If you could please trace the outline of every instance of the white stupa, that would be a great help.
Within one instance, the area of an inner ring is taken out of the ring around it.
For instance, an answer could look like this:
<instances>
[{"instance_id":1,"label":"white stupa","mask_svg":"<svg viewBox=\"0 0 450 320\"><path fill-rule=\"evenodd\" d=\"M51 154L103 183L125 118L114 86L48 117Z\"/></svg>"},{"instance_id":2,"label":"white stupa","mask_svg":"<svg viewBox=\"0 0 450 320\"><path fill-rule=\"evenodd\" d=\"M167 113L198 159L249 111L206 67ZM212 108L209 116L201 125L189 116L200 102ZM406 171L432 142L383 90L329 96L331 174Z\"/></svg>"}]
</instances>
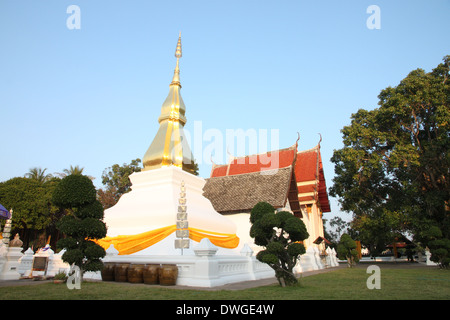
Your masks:
<instances>
[{"instance_id":1,"label":"white stupa","mask_svg":"<svg viewBox=\"0 0 450 320\"><path fill-rule=\"evenodd\" d=\"M130 192L123 195L115 206L106 210L104 220L108 228L107 237L98 242L106 249L113 243L120 255L162 255L179 254L180 250L174 247L177 227L177 213L187 209L187 223L182 226L187 229L191 243L190 248L184 248L184 254L193 254L192 247L203 238L207 238L214 244L220 248L232 249L238 247L239 239L236 235L236 225L224 216L215 211L210 201L203 196L203 188L205 180L191 173L193 169L192 154L184 136L183 128L186 122L185 111L185 106L180 94L179 61L181 57L181 35L180 33L175 55L177 62L173 78L169 88L169 93L161 108L161 114L158 119L160 127L154 139L143 158L143 171L134 173L130 177L132 185ZM179 203L180 195L180 187L183 181L185 185L185 205Z\"/></svg>"}]
</instances>

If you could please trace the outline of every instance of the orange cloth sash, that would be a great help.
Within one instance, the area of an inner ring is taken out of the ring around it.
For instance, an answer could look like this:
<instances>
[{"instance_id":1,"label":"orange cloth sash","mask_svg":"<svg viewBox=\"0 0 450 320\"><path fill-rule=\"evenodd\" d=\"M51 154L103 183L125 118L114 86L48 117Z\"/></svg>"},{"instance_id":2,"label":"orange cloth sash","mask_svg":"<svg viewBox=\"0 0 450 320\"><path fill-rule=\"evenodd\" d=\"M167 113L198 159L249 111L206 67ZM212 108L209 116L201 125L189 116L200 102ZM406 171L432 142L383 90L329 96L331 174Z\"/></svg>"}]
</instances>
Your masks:
<instances>
[{"instance_id":1,"label":"orange cloth sash","mask_svg":"<svg viewBox=\"0 0 450 320\"><path fill-rule=\"evenodd\" d=\"M105 237L105 238L93 241L102 246L106 251L112 243L119 252L119 255L128 255L140 251L157 243L176 231L176 225L170 225L172 226L165 227L142 233L134 235L121 235L114 237ZM189 235L190 239L199 242L204 238L208 238L214 245L225 248L232 249L237 247L240 240L235 234L230 234L214 232L193 228L189 228Z\"/></svg>"}]
</instances>

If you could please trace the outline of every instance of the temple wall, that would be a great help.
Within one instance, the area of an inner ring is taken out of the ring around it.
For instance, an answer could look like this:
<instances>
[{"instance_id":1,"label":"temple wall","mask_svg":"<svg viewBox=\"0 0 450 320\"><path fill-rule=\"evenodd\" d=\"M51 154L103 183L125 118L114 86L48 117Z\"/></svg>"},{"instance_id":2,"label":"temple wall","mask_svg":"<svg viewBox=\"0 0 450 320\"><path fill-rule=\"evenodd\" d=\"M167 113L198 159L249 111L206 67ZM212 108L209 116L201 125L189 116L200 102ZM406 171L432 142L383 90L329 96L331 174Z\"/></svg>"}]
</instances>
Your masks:
<instances>
[{"instance_id":1,"label":"temple wall","mask_svg":"<svg viewBox=\"0 0 450 320\"><path fill-rule=\"evenodd\" d=\"M307 229L309 236L304 242L306 248L313 247L317 247L321 251L325 249L325 245L323 244L317 245L313 243L319 236L323 236L323 224L321 216L320 209L314 204L309 214L306 209L302 210L303 218L301 219L304 223ZM223 215L236 224L237 228L236 234L241 239L238 248L239 250L246 244L256 253L262 250L263 248L254 244L254 239L250 237L250 230L251 226L250 219L250 213L244 212L240 213ZM279 211L290 211L288 206L285 208L277 210Z\"/></svg>"}]
</instances>

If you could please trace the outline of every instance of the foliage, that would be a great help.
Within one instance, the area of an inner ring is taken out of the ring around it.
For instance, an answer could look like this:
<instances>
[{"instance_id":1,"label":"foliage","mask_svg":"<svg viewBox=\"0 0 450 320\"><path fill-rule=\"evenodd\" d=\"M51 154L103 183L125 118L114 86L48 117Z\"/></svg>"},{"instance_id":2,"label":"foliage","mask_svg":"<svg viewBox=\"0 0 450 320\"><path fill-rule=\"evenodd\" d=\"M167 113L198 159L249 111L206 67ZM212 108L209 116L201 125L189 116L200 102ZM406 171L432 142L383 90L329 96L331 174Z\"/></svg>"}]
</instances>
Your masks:
<instances>
[{"instance_id":1,"label":"foliage","mask_svg":"<svg viewBox=\"0 0 450 320\"><path fill-rule=\"evenodd\" d=\"M91 180L87 177L82 175L69 175L62 179L52 196L52 200L54 204L60 207L65 208L80 207L84 205L88 204L96 200L96 191Z\"/></svg>"},{"instance_id":2,"label":"foliage","mask_svg":"<svg viewBox=\"0 0 450 320\"><path fill-rule=\"evenodd\" d=\"M344 231L348 231L350 227L350 223L346 222L341 218L337 216L333 218L327 223L335 230L331 231L328 231L328 238L326 234L324 237L333 243L338 243L340 238L340 237ZM323 220L324 224L328 221L324 218ZM324 235L325 233L325 224L324 226Z\"/></svg>"},{"instance_id":3,"label":"foliage","mask_svg":"<svg viewBox=\"0 0 450 320\"><path fill-rule=\"evenodd\" d=\"M72 214L66 216L61 219L58 225L59 230L65 234L67 237L58 241L58 247L67 249L61 258L67 263L77 265L82 272L87 271L94 271L101 270L103 265L101 260L105 255L105 250L92 240L100 239L106 236L106 226L103 220L103 208L100 202L96 200L96 190L91 180L87 177L83 175L70 175L62 179L60 183L54 191L52 199L57 205L70 210Z\"/></svg>"},{"instance_id":4,"label":"foliage","mask_svg":"<svg viewBox=\"0 0 450 320\"><path fill-rule=\"evenodd\" d=\"M400 218L400 214L381 208L368 214L363 214L355 217L351 223L351 228L349 234L350 235L361 241L364 246L369 249L371 256L375 257L385 250L387 244L391 244L399 233Z\"/></svg>"},{"instance_id":5,"label":"foliage","mask_svg":"<svg viewBox=\"0 0 450 320\"><path fill-rule=\"evenodd\" d=\"M54 280L61 280L65 281L67 280L67 276L65 272L61 271L62 272L58 272L56 275L55 273Z\"/></svg>"},{"instance_id":6,"label":"foliage","mask_svg":"<svg viewBox=\"0 0 450 320\"><path fill-rule=\"evenodd\" d=\"M25 177L30 179L35 180L42 183L45 182L49 181L52 177L52 175L50 174L45 174L46 168L43 169L38 167L33 167L35 168L31 168L28 173L25 174Z\"/></svg>"},{"instance_id":7,"label":"foliage","mask_svg":"<svg viewBox=\"0 0 450 320\"><path fill-rule=\"evenodd\" d=\"M64 169L63 171L64 177L70 175L81 175L83 174L84 168L79 167L78 165L74 166L70 165L70 168L68 169Z\"/></svg>"},{"instance_id":8,"label":"foliage","mask_svg":"<svg viewBox=\"0 0 450 320\"><path fill-rule=\"evenodd\" d=\"M355 241L347 234L343 234L340 239L337 249L338 258L342 260L347 260L348 262L348 267L353 267L355 263L359 261L358 257L358 253L356 249L357 246Z\"/></svg>"},{"instance_id":9,"label":"foliage","mask_svg":"<svg viewBox=\"0 0 450 320\"><path fill-rule=\"evenodd\" d=\"M102 175L102 184L105 185L105 189L99 189L98 193L99 199L105 209L106 209L115 205L122 195L130 191L131 183L129 176L135 172L140 172L141 168L139 164L141 163L141 159L137 158L138 159L132 160L129 165L125 163L121 166L117 164L105 169Z\"/></svg>"},{"instance_id":10,"label":"foliage","mask_svg":"<svg viewBox=\"0 0 450 320\"><path fill-rule=\"evenodd\" d=\"M330 189L330 195L338 197L342 209L355 215L353 225L363 235L366 246L379 247L385 246L396 232L409 231L414 234L415 241L427 242L426 231L432 226L436 226L441 230L443 238L450 239L450 218L449 207L450 187L448 175L450 171L450 156L448 147L450 143L450 86L449 82L450 56L445 56L444 62L428 73L420 69L414 70L394 88L389 87L381 91L379 98L379 108L369 111L362 109L352 115L351 125L342 128L344 147L334 151L331 161L335 163L335 173L334 184Z\"/></svg>"},{"instance_id":11,"label":"foliage","mask_svg":"<svg viewBox=\"0 0 450 320\"><path fill-rule=\"evenodd\" d=\"M442 268L450 268L450 239L443 237L442 231L436 226L432 226L426 231L424 235L427 240L428 246L430 250L431 256L431 261L435 262Z\"/></svg>"},{"instance_id":12,"label":"foliage","mask_svg":"<svg viewBox=\"0 0 450 320\"><path fill-rule=\"evenodd\" d=\"M293 273L293 269L300 255L305 253L305 247L299 242L306 239L309 235L303 222L289 212L283 211L276 213L274 207L265 202L260 202L253 207L251 212L250 219L252 226L250 230L250 236L255 239L255 244L266 247L256 255L258 260L267 264L275 270L275 274L281 286L292 285L299 283Z\"/></svg>"},{"instance_id":13,"label":"foliage","mask_svg":"<svg viewBox=\"0 0 450 320\"><path fill-rule=\"evenodd\" d=\"M62 178L63 178L69 175L82 175L84 170L85 169L76 164L76 166L70 165L70 168L66 169L64 169L62 173L58 173L56 174ZM96 179L95 178L91 176L87 176L92 180Z\"/></svg>"},{"instance_id":14,"label":"foliage","mask_svg":"<svg viewBox=\"0 0 450 320\"><path fill-rule=\"evenodd\" d=\"M56 223L60 218L65 213L51 203L52 194L60 180L57 178L53 178L43 181L39 179L17 177L0 183L0 203L6 207L13 209L12 229L12 234L19 233L25 248L32 245L39 246L45 246L45 241L42 243L34 243L34 241L41 233L45 240L50 235L54 240L57 236Z\"/></svg>"},{"instance_id":15,"label":"foliage","mask_svg":"<svg viewBox=\"0 0 450 320\"><path fill-rule=\"evenodd\" d=\"M121 166L114 164L113 166L106 169L105 170L102 175L102 184L103 184L109 187L115 187L118 193L123 194L129 191L131 184L129 177L132 173L141 171L140 165L141 161L138 157L137 159L131 161L130 165L125 163Z\"/></svg>"},{"instance_id":16,"label":"foliage","mask_svg":"<svg viewBox=\"0 0 450 320\"><path fill-rule=\"evenodd\" d=\"M129 164L125 163L121 165L115 164L105 169L102 175L102 183L106 188L99 189L97 193L99 201L100 201L105 209L112 207L118 202L121 196L131 190L131 183L129 176L135 172L141 172L141 159L138 158L131 161ZM198 165L193 159L192 163L186 166L183 165L183 170L198 176Z\"/></svg>"},{"instance_id":17,"label":"foliage","mask_svg":"<svg viewBox=\"0 0 450 320\"><path fill-rule=\"evenodd\" d=\"M187 164L183 163L183 170L184 170L196 176L200 175L199 174L199 168L198 164L194 158L192 158L191 163Z\"/></svg>"}]
</instances>

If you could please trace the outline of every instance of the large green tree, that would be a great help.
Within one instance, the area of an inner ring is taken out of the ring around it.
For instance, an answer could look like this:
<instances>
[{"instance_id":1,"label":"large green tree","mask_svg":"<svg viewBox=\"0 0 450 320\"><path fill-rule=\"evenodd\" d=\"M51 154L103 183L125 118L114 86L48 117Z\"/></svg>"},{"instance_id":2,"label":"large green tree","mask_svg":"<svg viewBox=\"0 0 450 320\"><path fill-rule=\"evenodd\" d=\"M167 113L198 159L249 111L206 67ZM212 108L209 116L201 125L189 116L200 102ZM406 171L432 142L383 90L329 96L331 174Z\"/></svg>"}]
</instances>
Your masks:
<instances>
[{"instance_id":1,"label":"large green tree","mask_svg":"<svg viewBox=\"0 0 450 320\"><path fill-rule=\"evenodd\" d=\"M304 222L289 212L283 211L276 213L274 207L265 202L260 202L253 207L250 216L250 221L252 224L250 231L250 236L255 239L255 244L266 248L260 251L257 255L258 260L267 264L275 271L275 274L281 286L288 286L297 284L298 282L293 272L295 266L300 255L305 253L305 247L301 242L309 237Z\"/></svg>"},{"instance_id":2,"label":"large green tree","mask_svg":"<svg viewBox=\"0 0 450 320\"><path fill-rule=\"evenodd\" d=\"M56 228L56 223L64 213L51 203L51 195L61 179L55 178L40 179L46 175L39 174L36 179L33 175L29 178L16 177L0 183L0 203L8 209L13 208L12 230L12 234L19 233L24 243L24 249L32 246L35 248L44 246L47 239L50 235L52 243L55 244L59 234ZM39 172L44 173L41 169Z\"/></svg>"},{"instance_id":3,"label":"large green tree","mask_svg":"<svg viewBox=\"0 0 450 320\"><path fill-rule=\"evenodd\" d=\"M409 231L414 234L415 240L427 245L426 231L433 225L441 229L441 237L449 239L450 233L449 199L450 191L449 179L450 165L449 147L450 143L450 86L449 82L450 56L446 56L441 64L428 73L421 69L414 70L395 87L389 87L381 91L379 98L379 107L370 111L361 109L351 117L351 125L342 128L344 147L334 151L331 161L335 163L335 177L329 194L337 196L343 210L350 212L359 220L355 225L364 225L365 231L370 225L372 234L384 233L385 240L372 239L372 243L389 242L397 231Z\"/></svg>"}]
</instances>

